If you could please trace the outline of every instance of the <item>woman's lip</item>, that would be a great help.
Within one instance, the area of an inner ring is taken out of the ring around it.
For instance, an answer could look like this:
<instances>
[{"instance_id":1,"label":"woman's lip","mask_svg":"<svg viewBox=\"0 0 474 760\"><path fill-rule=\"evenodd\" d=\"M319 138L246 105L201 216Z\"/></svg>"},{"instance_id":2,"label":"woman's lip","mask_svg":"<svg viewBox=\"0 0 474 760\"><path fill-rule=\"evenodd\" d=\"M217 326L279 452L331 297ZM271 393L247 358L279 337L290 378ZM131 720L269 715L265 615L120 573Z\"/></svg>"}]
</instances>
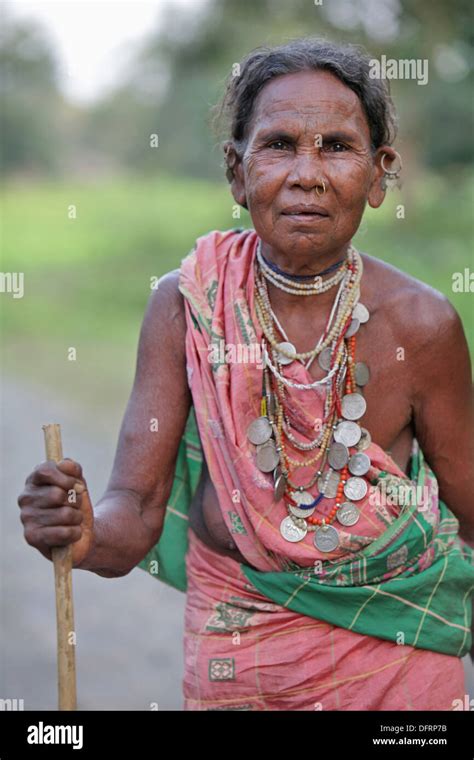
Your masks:
<instances>
[{"instance_id":1,"label":"woman's lip","mask_svg":"<svg viewBox=\"0 0 474 760\"><path fill-rule=\"evenodd\" d=\"M292 219L304 221L312 221L328 219L329 218L327 215L323 215L318 213L284 213L284 215Z\"/></svg>"}]
</instances>

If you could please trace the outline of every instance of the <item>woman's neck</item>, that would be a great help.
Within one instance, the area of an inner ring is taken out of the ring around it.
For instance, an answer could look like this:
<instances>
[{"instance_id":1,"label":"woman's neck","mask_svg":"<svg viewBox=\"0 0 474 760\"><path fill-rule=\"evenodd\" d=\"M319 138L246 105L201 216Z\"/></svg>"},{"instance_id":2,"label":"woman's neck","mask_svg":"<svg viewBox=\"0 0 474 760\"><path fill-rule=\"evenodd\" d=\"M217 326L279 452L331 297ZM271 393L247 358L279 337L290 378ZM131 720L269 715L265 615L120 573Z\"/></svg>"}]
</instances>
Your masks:
<instances>
[{"instance_id":1,"label":"woman's neck","mask_svg":"<svg viewBox=\"0 0 474 760\"><path fill-rule=\"evenodd\" d=\"M348 243L338 249L327 253L320 253L304 256L289 255L273 248L262 242L261 253L268 262L274 264L286 274L299 275L311 275L315 276L337 263L346 259L349 247ZM333 303L338 288L337 284L326 292L307 296L297 295L284 291L267 280L266 282L271 304L282 312L290 312L302 310L320 311L326 311L327 307ZM322 282L334 276L336 268L327 274L322 276Z\"/></svg>"}]
</instances>

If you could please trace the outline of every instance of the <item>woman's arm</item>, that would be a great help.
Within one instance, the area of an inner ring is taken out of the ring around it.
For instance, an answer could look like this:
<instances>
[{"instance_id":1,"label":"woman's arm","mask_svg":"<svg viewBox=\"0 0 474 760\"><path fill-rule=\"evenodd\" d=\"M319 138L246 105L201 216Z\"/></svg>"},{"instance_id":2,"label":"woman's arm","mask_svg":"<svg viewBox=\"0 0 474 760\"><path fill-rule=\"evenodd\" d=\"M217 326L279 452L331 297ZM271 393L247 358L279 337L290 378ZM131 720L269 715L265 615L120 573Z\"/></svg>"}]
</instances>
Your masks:
<instances>
[{"instance_id":1,"label":"woman's arm","mask_svg":"<svg viewBox=\"0 0 474 760\"><path fill-rule=\"evenodd\" d=\"M112 472L105 493L95 506L92 549L78 566L103 575L122 575L132 570L158 540L162 532L167 503L172 487L179 444L182 437L192 401L187 382L185 348L186 327L183 298L178 289L179 270L174 270L160 279L158 287L151 295L141 330L134 383L121 428Z\"/></svg>"},{"instance_id":2,"label":"woman's arm","mask_svg":"<svg viewBox=\"0 0 474 760\"><path fill-rule=\"evenodd\" d=\"M431 324L428 339L416 359L416 375L417 387L414 402L414 418L417 437L426 459L437 477L440 497L460 521L460 535L469 545L474 547L474 427L472 379L469 352L461 321L454 307L446 299L426 304Z\"/></svg>"}]
</instances>

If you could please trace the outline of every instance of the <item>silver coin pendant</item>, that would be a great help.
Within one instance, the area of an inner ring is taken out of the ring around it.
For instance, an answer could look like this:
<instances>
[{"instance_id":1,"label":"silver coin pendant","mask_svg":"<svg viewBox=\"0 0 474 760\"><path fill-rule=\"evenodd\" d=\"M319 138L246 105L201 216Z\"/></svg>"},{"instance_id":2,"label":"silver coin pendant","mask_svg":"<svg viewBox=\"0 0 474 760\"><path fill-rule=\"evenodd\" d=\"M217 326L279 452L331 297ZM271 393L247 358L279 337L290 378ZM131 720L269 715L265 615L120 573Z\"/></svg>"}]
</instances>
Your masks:
<instances>
[{"instance_id":1,"label":"silver coin pendant","mask_svg":"<svg viewBox=\"0 0 474 760\"><path fill-rule=\"evenodd\" d=\"M331 446L328 453L328 461L331 467L336 470L340 470L346 465L349 460L349 452L346 446L342 443L334 442Z\"/></svg>"},{"instance_id":2,"label":"silver coin pendant","mask_svg":"<svg viewBox=\"0 0 474 760\"><path fill-rule=\"evenodd\" d=\"M333 436L335 441L343 444L347 447L355 446L359 442L361 435L361 428L356 422L348 421L341 421L334 431Z\"/></svg>"},{"instance_id":3,"label":"silver coin pendant","mask_svg":"<svg viewBox=\"0 0 474 760\"><path fill-rule=\"evenodd\" d=\"M360 517L360 513L358 509L355 505L350 502L344 502L337 511L336 516L337 520L343 525L347 527L351 526L357 523Z\"/></svg>"},{"instance_id":4,"label":"silver coin pendant","mask_svg":"<svg viewBox=\"0 0 474 760\"><path fill-rule=\"evenodd\" d=\"M296 349L294 345L289 342L285 341L278 344L276 348L278 361L283 365L287 365L291 363L295 358L290 358L286 356L277 349L282 348L288 352L296 356Z\"/></svg>"},{"instance_id":5,"label":"silver coin pendant","mask_svg":"<svg viewBox=\"0 0 474 760\"><path fill-rule=\"evenodd\" d=\"M282 536L286 541L295 543L304 539L307 534L307 529L305 528L303 529L296 525L291 517L287 515L282 521L280 525L280 532Z\"/></svg>"},{"instance_id":6,"label":"silver coin pendant","mask_svg":"<svg viewBox=\"0 0 474 760\"><path fill-rule=\"evenodd\" d=\"M366 474L370 468L371 464L371 461L368 455L362 452L359 452L352 455L349 460L348 468L351 473L356 476L361 476Z\"/></svg>"},{"instance_id":7,"label":"silver coin pendant","mask_svg":"<svg viewBox=\"0 0 474 760\"><path fill-rule=\"evenodd\" d=\"M317 549L322 552L330 552L335 550L339 545L339 535L337 530L332 526L321 526L315 532L314 543Z\"/></svg>"},{"instance_id":8,"label":"silver coin pendant","mask_svg":"<svg viewBox=\"0 0 474 760\"><path fill-rule=\"evenodd\" d=\"M342 415L345 419L354 421L362 417L365 413L367 405L364 397L358 393L350 393L344 395L341 403Z\"/></svg>"},{"instance_id":9,"label":"silver coin pendant","mask_svg":"<svg viewBox=\"0 0 474 760\"><path fill-rule=\"evenodd\" d=\"M368 486L366 480L360 477L349 477L344 486L344 493L347 498L351 501L356 501L364 498L368 490Z\"/></svg>"},{"instance_id":10,"label":"silver coin pendant","mask_svg":"<svg viewBox=\"0 0 474 760\"><path fill-rule=\"evenodd\" d=\"M272 427L267 417L262 416L257 418L251 423L247 429L247 436L251 443L255 445L260 445L268 441L272 435Z\"/></svg>"}]
</instances>

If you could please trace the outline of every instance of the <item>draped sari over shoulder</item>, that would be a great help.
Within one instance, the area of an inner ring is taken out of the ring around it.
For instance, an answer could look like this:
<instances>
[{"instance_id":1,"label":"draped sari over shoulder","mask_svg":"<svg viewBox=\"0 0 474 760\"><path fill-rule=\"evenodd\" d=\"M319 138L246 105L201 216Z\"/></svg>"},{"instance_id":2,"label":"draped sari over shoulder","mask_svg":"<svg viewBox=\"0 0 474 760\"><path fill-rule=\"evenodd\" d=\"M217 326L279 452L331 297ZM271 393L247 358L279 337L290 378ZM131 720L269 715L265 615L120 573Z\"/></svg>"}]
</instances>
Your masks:
<instances>
[{"instance_id":1,"label":"draped sari over shoulder","mask_svg":"<svg viewBox=\"0 0 474 760\"><path fill-rule=\"evenodd\" d=\"M371 462L368 494L357 503L361 517L353 527L338 526L340 544L336 550L324 554L315 548L312 531L300 542L287 542L280 533L280 523L288 512L283 500L274 501L273 475L261 472L256 465L255 449L246 436L247 427L260 414L262 333L254 308L254 260L258 237L254 230L214 231L198 239L193 250L181 262L179 288L185 299L187 374L193 405L178 455L175 479L161 540L139 565L167 583L186 591L184 709L452 709L453 700L464 696L462 657L470 648L471 599L474 586L473 551L458 538L458 521L438 496L436 480L415 438L408 476L375 441L366 450ZM209 550L187 525L187 511L199 477L204 454L224 521L246 564ZM315 435L314 421L322 419L326 389L322 384L309 392L287 387L291 417L299 421L299 440L309 442ZM310 372L296 360L283 368L285 376L299 383L312 382ZM315 470L301 466L292 477L298 485L307 482ZM327 514L336 500L324 498L317 510ZM291 448L291 458L304 462L305 453ZM398 498L387 500L388 487L397 488Z\"/></svg>"}]
</instances>

